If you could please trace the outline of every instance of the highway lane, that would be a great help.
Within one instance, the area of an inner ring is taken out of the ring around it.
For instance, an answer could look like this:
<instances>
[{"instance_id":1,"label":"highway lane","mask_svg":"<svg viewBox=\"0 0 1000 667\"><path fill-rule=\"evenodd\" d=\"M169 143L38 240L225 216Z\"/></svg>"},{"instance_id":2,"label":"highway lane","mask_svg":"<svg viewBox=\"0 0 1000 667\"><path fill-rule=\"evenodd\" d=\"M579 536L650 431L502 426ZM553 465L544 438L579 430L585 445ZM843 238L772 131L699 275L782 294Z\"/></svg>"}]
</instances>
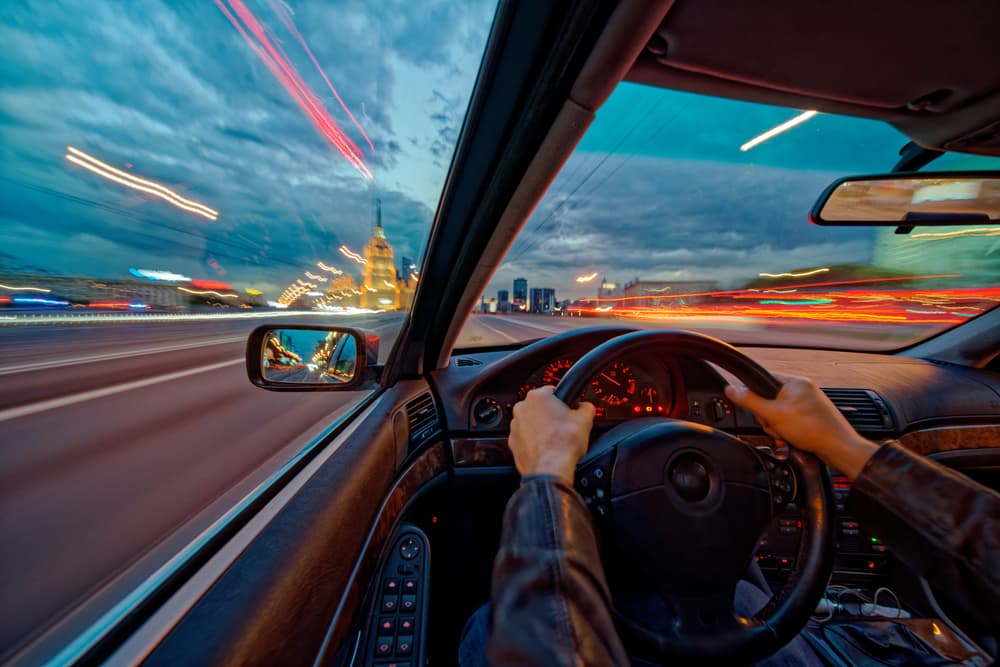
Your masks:
<instances>
[{"instance_id":1,"label":"highway lane","mask_svg":"<svg viewBox=\"0 0 1000 667\"><path fill-rule=\"evenodd\" d=\"M0 663L26 642L56 624L59 629L43 641L60 642L82 629L285 462L317 433L361 397L357 393L270 393L250 385L243 366L244 344L249 330L269 320L152 321L140 319L128 323L0 327L0 527ZM646 327L692 327L723 338L767 344L792 335L797 343L835 347L883 340L874 327L808 328L793 323L715 322L639 322L605 318L473 315L460 338L459 346L504 345L580 327L610 324ZM375 330L381 336L383 360L392 345L403 315L387 314L293 319L277 313L273 321L353 326Z\"/></svg>"},{"instance_id":2,"label":"highway lane","mask_svg":"<svg viewBox=\"0 0 1000 667\"><path fill-rule=\"evenodd\" d=\"M358 393L275 393L251 386L243 362L246 336L261 320L222 320L205 322L0 327L0 448L0 620L0 663L21 645L58 621L61 640L84 627L262 481L362 395ZM392 347L402 314L316 318L307 321L372 329L381 336L383 356Z\"/></svg>"}]
</instances>

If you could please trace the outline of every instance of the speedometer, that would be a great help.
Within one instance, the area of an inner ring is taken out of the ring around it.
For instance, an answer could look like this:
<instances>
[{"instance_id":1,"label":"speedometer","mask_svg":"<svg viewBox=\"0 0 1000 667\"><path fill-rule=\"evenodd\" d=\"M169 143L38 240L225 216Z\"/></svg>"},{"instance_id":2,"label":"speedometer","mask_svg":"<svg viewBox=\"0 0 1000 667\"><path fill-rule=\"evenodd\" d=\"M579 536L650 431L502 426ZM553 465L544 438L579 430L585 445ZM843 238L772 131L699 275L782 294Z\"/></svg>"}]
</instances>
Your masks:
<instances>
[{"instance_id":1,"label":"speedometer","mask_svg":"<svg viewBox=\"0 0 1000 667\"><path fill-rule=\"evenodd\" d=\"M636 395L636 380L631 368L622 362L615 362L595 376L592 382L593 395L602 403L609 406L619 406L628 404Z\"/></svg>"},{"instance_id":2,"label":"speedometer","mask_svg":"<svg viewBox=\"0 0 1000 667\"><path fill-rule=\"evenodd\" d=\"M553 361L546 366L542 374L542 383L545 385L557 386L562 378L572 365L572 361L568 358L561 358Z\"/></svg>"}]
</instances>

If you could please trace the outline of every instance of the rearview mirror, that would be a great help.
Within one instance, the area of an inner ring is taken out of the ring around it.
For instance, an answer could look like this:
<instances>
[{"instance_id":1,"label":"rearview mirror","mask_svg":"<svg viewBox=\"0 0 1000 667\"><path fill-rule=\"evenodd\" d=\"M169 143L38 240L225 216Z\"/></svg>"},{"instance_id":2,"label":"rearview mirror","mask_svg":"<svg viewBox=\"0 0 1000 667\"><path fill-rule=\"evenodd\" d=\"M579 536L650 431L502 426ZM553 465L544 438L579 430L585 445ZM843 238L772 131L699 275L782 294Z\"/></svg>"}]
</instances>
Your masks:
<instances>
[{"instance_id":1,"label":"rearview mirror","mask_svg":"<svg viewBox=\"0 0 1000 667\"><path fill-rule=\"evenodd\" d=\"M825 226L894 226L906 229L916 226L938 226L992 224L1000 224L1000 171L980 172L913 172L881 175L848 177L837 180L824 191L810 213L810 222Z\"/></svg>"},{"instance_id":2,"label":"rearview mirror","mask_svg":"<svg viewBox=\"0 0 1000 667\"><path fill-rule=\"evenodd\" d=\"M378 337L373 334L347 328L287 325L258 327L249 336L246 354L248 375L254 385L267 389L281 391L321 390L356 390L374 387L378 350Z\"/></svg>"}]
</instances>

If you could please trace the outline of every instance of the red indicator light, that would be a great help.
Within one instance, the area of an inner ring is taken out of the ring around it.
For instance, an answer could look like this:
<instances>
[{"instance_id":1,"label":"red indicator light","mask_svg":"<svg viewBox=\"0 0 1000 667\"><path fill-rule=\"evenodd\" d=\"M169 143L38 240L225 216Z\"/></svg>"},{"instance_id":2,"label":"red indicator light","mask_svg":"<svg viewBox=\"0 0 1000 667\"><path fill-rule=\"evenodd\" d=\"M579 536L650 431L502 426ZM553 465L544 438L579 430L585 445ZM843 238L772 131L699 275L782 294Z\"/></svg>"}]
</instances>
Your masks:
<instances>
[{"instance_id":1,"label":"red indicator light","mask_svg":"<svg viewBox=\"0 0 1000 667\"><path fill-rule=\"evenodd\" d=\"M431 520L433 524L435 524L439 521L438 520L437 516L432 516L432 518Z\"/></svg>"},{"instance_id":2,"label":"red indicator light","mask_svg":"<svg viewBox=\"0 0 1000 667\"><path fill-rule=\"evenodd\" d=\"M867 566L869 567L867 568L871 570L875 569L876 565L877 564L873 561L868 561Z\"/></svg>"},{"instance_id":3,"label":"red indicator light","mask_svg":"<svg viewBox=\"0 0 1000 667\"><path fill-rule=\"evenodd\" d=\"M635 414L639 414L641 411L641 407L639 406L635 406L633 407L633 411Z\"/></svg>"}]
</instances>

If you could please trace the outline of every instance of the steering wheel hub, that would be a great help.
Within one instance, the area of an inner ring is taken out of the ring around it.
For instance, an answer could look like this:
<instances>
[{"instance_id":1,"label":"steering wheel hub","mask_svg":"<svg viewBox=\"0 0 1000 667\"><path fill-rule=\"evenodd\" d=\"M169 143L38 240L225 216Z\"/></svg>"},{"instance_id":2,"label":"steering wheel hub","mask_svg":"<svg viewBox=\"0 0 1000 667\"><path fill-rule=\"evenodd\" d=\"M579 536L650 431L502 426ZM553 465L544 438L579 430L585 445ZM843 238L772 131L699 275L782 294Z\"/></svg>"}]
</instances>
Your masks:
<instances>
[{"instance_id":1,"label":"steering wheel hub","mask_svg":"<svg viewBox=\"0 0 1000 667\"><path fill-rule=\"evenodd\" d=\"M669 480L678 496L687 501L695 503L705 500L712 487L712 476L708 469L710 464L697 454L692 452L685 452L673 460L668 466L668 474Z\"/></svg>"}]
</instances>

